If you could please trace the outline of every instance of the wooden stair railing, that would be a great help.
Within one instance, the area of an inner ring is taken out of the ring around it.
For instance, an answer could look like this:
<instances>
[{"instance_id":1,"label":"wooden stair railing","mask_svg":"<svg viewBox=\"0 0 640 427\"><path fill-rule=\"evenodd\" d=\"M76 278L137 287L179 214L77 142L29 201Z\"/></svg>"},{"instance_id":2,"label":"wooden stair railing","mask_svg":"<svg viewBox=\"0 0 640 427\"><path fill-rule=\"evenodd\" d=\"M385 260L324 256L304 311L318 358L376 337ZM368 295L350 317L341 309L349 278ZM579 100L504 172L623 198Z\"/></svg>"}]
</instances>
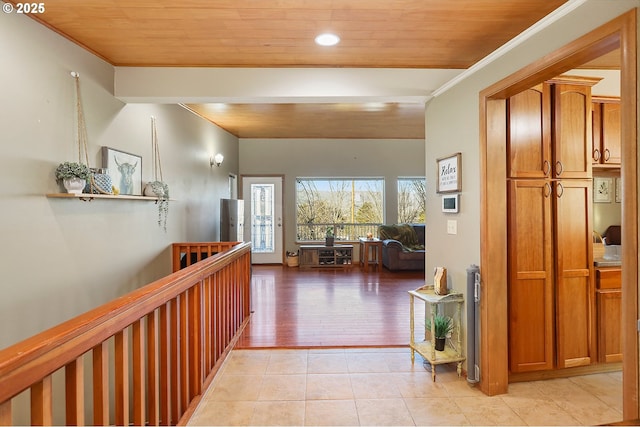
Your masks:
<instances>
[{"instance_id":1,"label":"wooden stair railing","mask_svg":"<svg viewBox=\"0 0 640 427\"><path fill-rule=\"evenodd\" d=\"M172 425L186 422L247 322L250 314L251 253L249 243L182 243L173 245L174 273L77 317L0 351L0 425L15 425L18 414L13 414L13 399L26 390L30 390L30 416L27 423L33 425L50 425L54 423L69 425ZM64 418L54 419L54 394L56 405L64 401ZM191 265L191 253L199 254L194 259L201 260L203 252L207 254L206 260ZM178 270L182 258L188 258L187 268ZM85 413L91 414L92 420L85 420ZM56 388L56 381L64 382ZM53 375L60 370L64 375ZM85 365L89 371L85 376Z\"/></svg>"}]
</instances>

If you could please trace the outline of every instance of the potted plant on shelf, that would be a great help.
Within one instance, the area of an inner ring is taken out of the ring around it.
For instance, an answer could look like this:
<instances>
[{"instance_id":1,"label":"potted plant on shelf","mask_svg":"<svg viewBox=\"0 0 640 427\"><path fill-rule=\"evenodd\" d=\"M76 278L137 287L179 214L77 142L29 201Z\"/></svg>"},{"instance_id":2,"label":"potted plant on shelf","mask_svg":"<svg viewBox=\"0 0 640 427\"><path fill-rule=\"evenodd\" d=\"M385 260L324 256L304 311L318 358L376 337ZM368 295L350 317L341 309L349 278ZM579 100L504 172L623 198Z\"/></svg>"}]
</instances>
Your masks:
<instances>
[{"instance_id":1,"label":"potted plant on shelf","mask_svg":"<svg viewBox=\"0 0 640 427\"><path fill-rule=\"evenodd\" d=\"M453 330L453 319L450 317L437 314L434 317L433 329L432 331L431 322L429 318L426 323L426 327L427 331L433 332L434 340L435 350L440 351L444 350L446 338L450 335Z\"/></svg>"},{"instance_id":2,"label":"potted plant on shelf","mask_svg":"<svg viewBox=\"0 0 640 427\"><path fill-rule=\"evenodd\" d=\"M76 162L63 162L55 169L55 175L57 180L62 182L68 193L77 194L81 194L86 184L86 180L89 176L90 172L88 167L84 164Z\"/></svg>"},{"instance_id":3,"label":"potted plant on shelf","mask_svg":"<svg viewBox=\"0 0 640 427\"><path fill-rule=\"evenodd\" d=\"M163 180L156 126L155 117L151 117L151 123L153 169L154 181L148 182L145 187L143 192L145 196L156 197L158 206L158 225L163 227L166 233L166 224L169 207L169 190L168 186Z\"/></svg>"},{"instance_id":4,"label":"potted plant on shelf","mask_svg":"<svg viewBox=\"0 0 640 427\"><path fill-rule=\"evenodd\" d=\"M333 246L334 244L334 230L333 226L328 226L326 231L325 242L325 246Z\"/></svg>"}]
</instances>

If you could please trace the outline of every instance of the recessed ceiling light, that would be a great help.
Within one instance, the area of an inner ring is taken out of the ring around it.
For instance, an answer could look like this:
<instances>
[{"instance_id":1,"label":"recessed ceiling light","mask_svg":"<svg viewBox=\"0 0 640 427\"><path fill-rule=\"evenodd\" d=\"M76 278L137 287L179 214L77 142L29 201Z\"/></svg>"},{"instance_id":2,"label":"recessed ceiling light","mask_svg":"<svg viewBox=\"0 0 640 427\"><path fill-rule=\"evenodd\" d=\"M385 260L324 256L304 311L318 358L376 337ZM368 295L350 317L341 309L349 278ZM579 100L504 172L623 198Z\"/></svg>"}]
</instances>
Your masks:
<instances>
[{"instance_id":1,"label":"recessed ceiling light","mask_svg":"<svg viewBox=\"0 0 640 427\"><path fill-rule=\"evenodd\" d=\"M324 33L319 35L315 38L315 39L316 44L323 46L331 46L335 45L339 43L340 39L337 35L329 33Z\"/></svg>"}]
</instances>

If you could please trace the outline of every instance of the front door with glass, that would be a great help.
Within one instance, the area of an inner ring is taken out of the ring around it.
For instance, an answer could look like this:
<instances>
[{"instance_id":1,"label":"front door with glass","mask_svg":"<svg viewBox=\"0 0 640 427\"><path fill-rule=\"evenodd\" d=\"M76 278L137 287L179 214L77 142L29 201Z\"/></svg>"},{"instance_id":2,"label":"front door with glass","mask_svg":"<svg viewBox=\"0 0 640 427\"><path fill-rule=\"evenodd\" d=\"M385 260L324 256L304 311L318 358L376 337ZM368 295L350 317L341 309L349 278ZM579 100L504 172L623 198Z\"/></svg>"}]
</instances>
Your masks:
<instances>
[{"instance_id":1,"label":"front door with glass","mask_svg":"<svg viewBox=\"0 0 640 427\"><path fill-rule=\"evenodd\" d=\"M283 263L283 232L282 209L282 177L243 177L243 197L245 201L245 239L248 235L252 244L252 263L257 264L274 264Z\"/></svg>"}]
</instances>

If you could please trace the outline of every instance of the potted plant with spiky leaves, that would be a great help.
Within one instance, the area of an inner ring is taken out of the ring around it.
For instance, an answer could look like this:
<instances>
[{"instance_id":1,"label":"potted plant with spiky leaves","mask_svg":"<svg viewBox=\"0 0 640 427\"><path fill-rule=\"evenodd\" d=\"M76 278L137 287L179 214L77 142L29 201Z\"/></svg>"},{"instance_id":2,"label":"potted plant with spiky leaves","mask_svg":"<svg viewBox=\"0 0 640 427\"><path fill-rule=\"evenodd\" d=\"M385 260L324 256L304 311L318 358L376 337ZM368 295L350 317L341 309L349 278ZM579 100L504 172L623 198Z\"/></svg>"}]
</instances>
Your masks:
<instances>
[{"instance_id":1,"label":"potted plant with spiky leaves","mask_svg":"<svg viewBox=\"0 0 640 427\"><path fill-rule=\"evenodd\" d=\"M438 351L443 351L445 346L446 338L450 335L453 330L454 325L452 317L437 314L434 316L433 327L429 318L426 323L426 327L427 331L431 331L433 334L435 349Z\"/></svg>"}]
</instances>

